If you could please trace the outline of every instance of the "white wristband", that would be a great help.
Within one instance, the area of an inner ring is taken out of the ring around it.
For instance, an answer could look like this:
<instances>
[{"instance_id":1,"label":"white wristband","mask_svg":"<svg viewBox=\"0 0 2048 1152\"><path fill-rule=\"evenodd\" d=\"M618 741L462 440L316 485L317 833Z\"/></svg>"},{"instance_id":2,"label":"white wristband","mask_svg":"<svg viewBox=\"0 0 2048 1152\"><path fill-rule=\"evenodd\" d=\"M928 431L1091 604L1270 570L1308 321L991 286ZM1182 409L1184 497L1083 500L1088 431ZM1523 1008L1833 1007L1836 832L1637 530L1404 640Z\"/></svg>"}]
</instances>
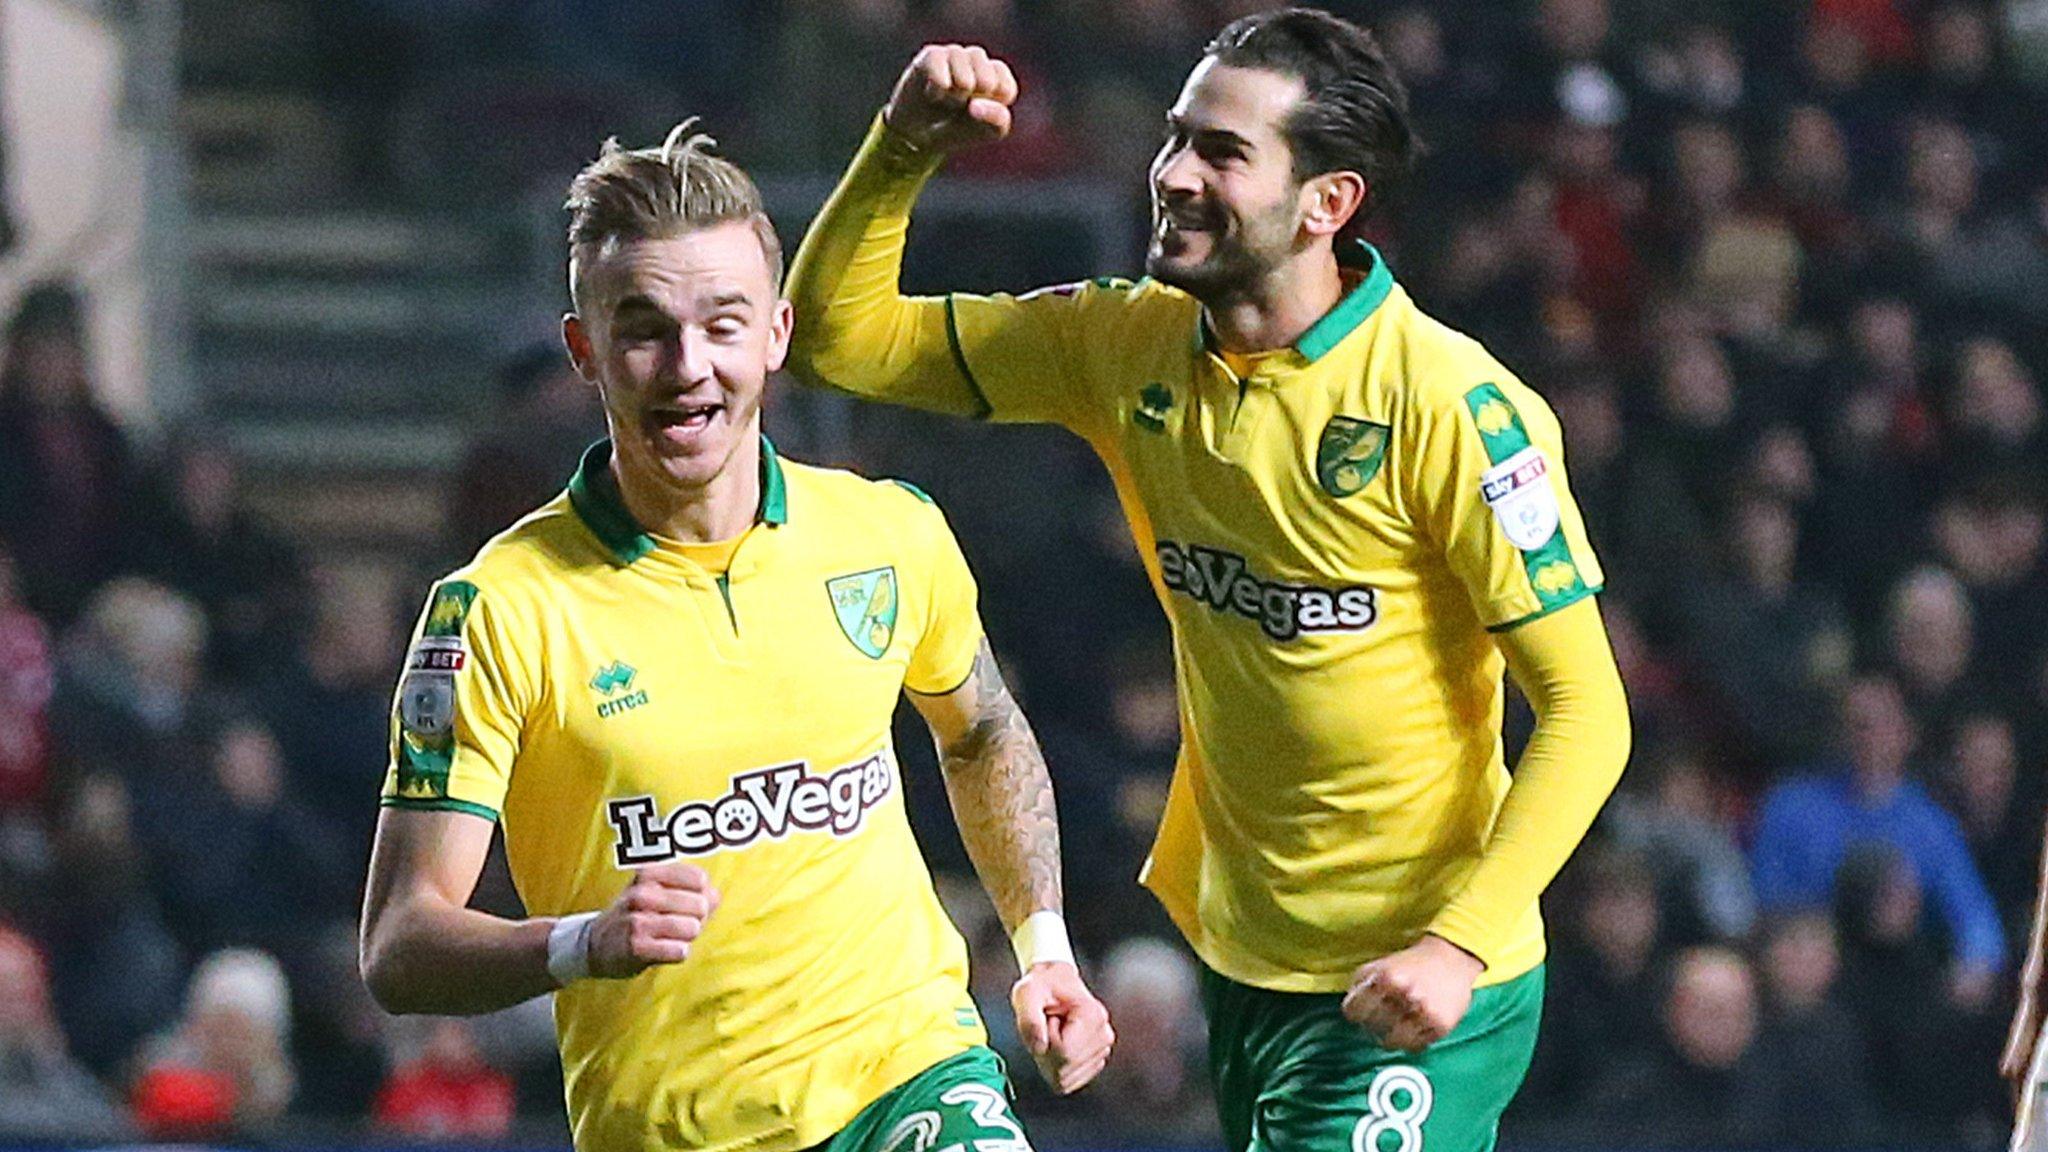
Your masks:
<instances>
[{"instance_id":1,"label":"white wristband","mask_svg":"<svg viewBox=\"0 0 2048 1152\"><path fill-rule=\"evenodd\" d=\"M1062 913L1050 910L1041 910L1031 914L1012 934L1011 939L1020 970L1027 973L1035 964L1053 962L1075 964L1075 959Z\"/></svg>"},{"instance_id":2,"label":"white wristband","mask_svg":"<svg viewBox=\"0 0 2048 1152\"><path fill-rule=\"evenodd\" d=\"M589 956L590 936L598 912L586 912L561 917L556 920L550 931L547 944L547 969L559 987L589 976Z\"/></svg>"}]
</instances>

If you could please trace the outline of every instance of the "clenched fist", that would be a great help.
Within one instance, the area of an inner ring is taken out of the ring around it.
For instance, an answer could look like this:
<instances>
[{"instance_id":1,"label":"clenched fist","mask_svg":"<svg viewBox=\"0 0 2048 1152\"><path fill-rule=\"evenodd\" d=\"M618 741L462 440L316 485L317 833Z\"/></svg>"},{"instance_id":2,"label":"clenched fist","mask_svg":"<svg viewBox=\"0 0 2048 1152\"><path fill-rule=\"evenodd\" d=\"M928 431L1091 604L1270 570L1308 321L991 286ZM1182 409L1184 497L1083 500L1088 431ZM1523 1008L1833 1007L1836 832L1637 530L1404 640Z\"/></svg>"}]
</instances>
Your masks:
<instances>
[{"instance_id":1,"label":"clenched fist","mask_svg":"<svg viewBox=\"0 0 2048 1152\"><path fill-rule=\"evenodd\" d=\"M1426 934L1414 945L1361 966L1354 975L1352 986L1342 1003L1343 1015L1377 1037L1383 1046L1416 1053L1448 1035L1463 1018L1472 1001L1474 983L1485 967L1476 957L1441 938Z\"/></svg>"},{"instance_id":2,"label":"clenched fist","mask_svg":"<svg viewBox=\"0 0 2048 1152\"><path fill-rule=\"evenodd\" d=\"M1010 67L979 46L947 45L923 46L901 76L883 113L888 128L919 149L945 153L967 145L1004 138L1011 128L1011 106L1018 97L1018 85Z\"/></svg>"},{"instance_id":3,"label":"clenched fist","mask_svg":"<svg viewBox=\"0 0 2048 1152\"><path fill-rule=\"evenodd\" d=\"M1061 962L1035 963L1012 987L1012 1004L1019 1034L1047 1082L1062 1096L1086 1086L1104 1067L1116 1038L1105 1007L1086 987L1073 964Z\"/></svg>"},{"instance_id":4,"label":"clenched fist","mask_svg":"<svg viewBox=\"0 0 2048 1152\"><path fill-rule=\"evenodd\" d=\"M589 939L589 973L598 978L630 977L654 965L684 961L709 916L719 907L720 897L703 868L688 863L670 862L641 868L617 898L593 922Z\"/></svg>"}]
</instances>

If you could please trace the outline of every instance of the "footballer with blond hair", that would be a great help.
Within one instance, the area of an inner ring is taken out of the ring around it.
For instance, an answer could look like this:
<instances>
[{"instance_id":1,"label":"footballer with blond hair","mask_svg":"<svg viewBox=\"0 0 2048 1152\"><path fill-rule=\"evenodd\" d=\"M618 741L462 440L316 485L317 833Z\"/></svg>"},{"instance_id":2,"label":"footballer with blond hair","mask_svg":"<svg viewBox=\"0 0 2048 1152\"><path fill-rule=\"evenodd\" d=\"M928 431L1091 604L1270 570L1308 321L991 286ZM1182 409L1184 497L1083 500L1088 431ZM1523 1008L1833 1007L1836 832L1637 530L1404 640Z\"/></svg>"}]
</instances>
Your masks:
<instances>
[{"instance_id":1,"label":"footballer with blond hair","mask_svg":"<svg viewBox=\"0 0 2048 1152\"><path fill-rule=\"evenodd\" d=\"M1022 1039L1058 1091L1079 1089L1102 1068L1113 1039L1103 1007L1082 983L1064 933L1056 808L1042 756L981 635L974 581L939 510L916 488L784 459L760 431L763 384L785 357L793 311L780 294L781 246L752 181L684 123L658 148L626 151L613 142L570 185L568 356L601 398L609 427L561 492L432 588L403 671L362 926L361 967L376 1000L392 1012L481 1013L551 992L577 1149L882 1152L939 1145L1028 1150L966 982L966 947L941 908L906 818L890 719L906 691L932 730L963 841L1019 953L1013 1005ZM496 826L528 917L514 921L467 908Z\"/></svg>"}]
</instances>

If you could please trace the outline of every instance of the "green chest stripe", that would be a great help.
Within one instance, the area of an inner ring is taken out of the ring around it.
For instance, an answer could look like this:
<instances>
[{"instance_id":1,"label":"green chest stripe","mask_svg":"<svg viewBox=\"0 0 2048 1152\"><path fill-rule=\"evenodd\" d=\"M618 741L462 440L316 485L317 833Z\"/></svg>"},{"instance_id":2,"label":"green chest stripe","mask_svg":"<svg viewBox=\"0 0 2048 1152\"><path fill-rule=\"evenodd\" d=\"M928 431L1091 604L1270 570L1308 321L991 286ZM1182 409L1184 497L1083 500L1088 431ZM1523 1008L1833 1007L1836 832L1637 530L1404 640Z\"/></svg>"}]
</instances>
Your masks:
<instances>
[{"instance_id":1,"label":"green chest stripe","mask_svg":"<svg viewBox=\"0 0 2048 1152\"><path fill-rule=\"evenodd\" d=\"M732 599L729 576L729 572L720 572L716 578L716 583L729 618L729 622L734 632L738 633L737 618Z\"/></svg>"},{"instance_id":2,"label":"green chest stripe","mask_svg":"<svg viewBox=\"0 0 2048 1152\"><path fill-rule=\"evenodd\" d=\"M1543 613L1556 610L1588 595L1589 589L1573 556L1562 521L1542 544L1534 548L1520 548L1526 574ZM1490 463L1498 466L1529 447L1531 442L1521 416L1495 383L1484 383L1468 391L1463 398L1477 428ZM1547 475L1541 482L1551 483Z\"/></svg>"}]
</instances>

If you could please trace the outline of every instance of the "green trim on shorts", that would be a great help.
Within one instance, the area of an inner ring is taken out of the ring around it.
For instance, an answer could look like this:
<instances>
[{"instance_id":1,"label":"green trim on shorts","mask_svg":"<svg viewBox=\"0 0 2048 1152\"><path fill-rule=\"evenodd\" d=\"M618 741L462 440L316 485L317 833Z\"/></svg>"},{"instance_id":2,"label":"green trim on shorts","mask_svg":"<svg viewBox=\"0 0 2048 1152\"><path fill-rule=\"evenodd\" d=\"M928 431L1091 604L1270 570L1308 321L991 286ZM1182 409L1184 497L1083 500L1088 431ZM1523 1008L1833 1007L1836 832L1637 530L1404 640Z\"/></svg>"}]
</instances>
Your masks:
<instances>
[{"instance_id":1,"label":"green trim on shorts","mask_svg":"<svg viewBox=\"0 0 2048 1152\"><path fill-rule=\"evenodd\" d=\"M1341 995L1274 992L1237 983L1205 968L1200 991L1208 1019L1211 1075L1226 1145L1232 1152L1492 1152L1499 1118L1521 1085L1532 1057L1542 1009L1545 970L1540 966L1518 978L1475 990L1470 1010L1450 1036L1417 1054L1385 1048L1341 1015Z\"/></svg>"},{"instance_id":2,"label":"green trim on shorts","mask_svg":"<svg viewBox=\"0 0 2048 1152\"><path fill-rule=\"evenodd\" d=\"M987 1046L976 1046L939 1062L870 1103L847 1126L812 1152L918 1152L923 1149L997 1147L1029 1152L1030 1147L1010 1105L1010 1085L1002 1059Z\"/></svg>"}]
</instances>

